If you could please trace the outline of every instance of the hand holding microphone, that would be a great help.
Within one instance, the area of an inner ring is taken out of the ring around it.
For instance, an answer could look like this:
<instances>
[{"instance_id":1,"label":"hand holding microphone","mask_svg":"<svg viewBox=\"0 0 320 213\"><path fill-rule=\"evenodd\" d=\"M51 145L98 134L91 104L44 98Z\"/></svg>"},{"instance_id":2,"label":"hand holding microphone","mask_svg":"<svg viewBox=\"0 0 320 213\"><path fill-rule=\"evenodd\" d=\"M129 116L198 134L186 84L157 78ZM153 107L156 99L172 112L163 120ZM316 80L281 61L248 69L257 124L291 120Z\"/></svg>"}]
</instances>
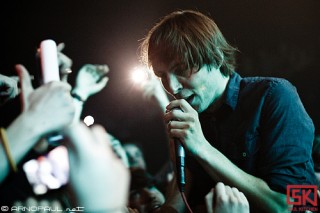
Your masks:
<instances>
[{"instance_id":1,"label":"hand holding microphone","mask_svg":"<svg viewBox=\"0 0 320 213\"><path fill-rule=\"evenodd\" d=\"M176 169L177 183L183 200L189 212L192 213L192 209L190 207L188 203L187 198L184 192L186 183L185 168L185 149L189 152L187 153L193 156L193 157L199 154L201 149L199 149L203 144L207 142L203 134L197 111L184 99L178 99L170 102L166 109L166 113L164 119L168 124L168 132L170 137L173 138L175 147Z\"/></svg>"},{"instance_id":2,"label":"hand holding microphone","mask_svg":"<svg viewBox=\"0 0 320 213\"><path fill-rule=\"evenodd\" d=\"M177 179L178 184L180 192L182 192L184 191L185 181L185 152L184 148L181 143L181 142L178 138L174 138L175 150L176 163ZM179 108L174 108L170 111L177 110L183 111Z\"/></svg>"}]
</instances>

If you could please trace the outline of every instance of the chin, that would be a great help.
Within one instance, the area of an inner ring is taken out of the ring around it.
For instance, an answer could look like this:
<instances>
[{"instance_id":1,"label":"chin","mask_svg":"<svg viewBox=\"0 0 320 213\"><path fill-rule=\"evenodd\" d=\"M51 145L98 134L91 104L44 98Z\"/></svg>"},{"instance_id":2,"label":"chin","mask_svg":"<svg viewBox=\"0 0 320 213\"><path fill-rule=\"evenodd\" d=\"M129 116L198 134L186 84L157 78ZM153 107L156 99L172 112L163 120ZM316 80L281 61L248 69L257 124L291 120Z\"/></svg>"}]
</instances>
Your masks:
<instances>
[{"instance_id":1,"label":"chin","mask_svg":"<svg viewBox=\"0 0 320 213\"><path fill-rule=\"evenodd\" d=\"M196 107L193 108L199 113L201 113L205 111L209 108L209 105L203 105L205 104L201 105L197 105Z\"/></svg>"},{"instance_id":2,"label":"chin","mask_svg":"<svg viewBox=\"0 0 320 213\"><path fill-rule=\"evenodd\" d=\"M202 108L201 109L199 105L195 106L192 106L194 110L195 110L199 113L203 112L204 110Z\"/></svg>"}]
</instances>

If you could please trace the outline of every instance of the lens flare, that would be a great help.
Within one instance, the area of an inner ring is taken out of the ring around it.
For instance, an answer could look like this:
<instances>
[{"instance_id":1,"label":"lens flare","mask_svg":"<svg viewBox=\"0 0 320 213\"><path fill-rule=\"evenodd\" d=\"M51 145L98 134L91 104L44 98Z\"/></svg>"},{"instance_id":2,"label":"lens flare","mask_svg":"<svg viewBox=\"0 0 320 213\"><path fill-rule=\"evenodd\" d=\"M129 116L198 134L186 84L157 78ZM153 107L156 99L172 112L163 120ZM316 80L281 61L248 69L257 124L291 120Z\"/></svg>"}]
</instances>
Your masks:
<instances>
[{"instance_id":1,"label":"lens flare","mask_svg":"<svg viewBox=\"0 0 320 213\"><path fill-rule=\"evenodd\" d=\"M92 126L90 125L94 124L94 118L91 116L89 115L85 117L83 121L84 121L84 123L88 126Z\"/></svg>"},{"instance_id":2,"label":"lens flare","mask_svg":"<svg viewBox=\"0 0 320 213\"><path fill-rule=\"evenodd\" d=\"M148 74L145 68L140 67L136 67L135 69L134 67L133 73L132 71L131 77L134 83L141 84L145 83L148 79Z\"/></svg>"}]
</instances>

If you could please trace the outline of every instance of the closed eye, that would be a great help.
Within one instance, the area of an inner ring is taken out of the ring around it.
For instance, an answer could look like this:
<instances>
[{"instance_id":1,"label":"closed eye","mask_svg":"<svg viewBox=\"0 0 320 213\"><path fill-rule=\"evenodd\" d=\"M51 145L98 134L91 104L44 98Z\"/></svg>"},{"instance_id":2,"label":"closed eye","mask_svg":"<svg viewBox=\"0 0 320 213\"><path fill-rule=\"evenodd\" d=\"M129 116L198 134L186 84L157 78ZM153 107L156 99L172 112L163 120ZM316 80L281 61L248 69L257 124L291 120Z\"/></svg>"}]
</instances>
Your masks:
<instances>
[{"instance_id":1,"label":"closed eye","mask_svg":"<svg viewBox=\"0 0 320 213\"><path fill-rule=\"evenodd\" d=\"M190 71L185 69L177 68L178 69L174 70L174 73L179 76L184 77L188 76L190 72Z\"/></svg>"}]
</instances>

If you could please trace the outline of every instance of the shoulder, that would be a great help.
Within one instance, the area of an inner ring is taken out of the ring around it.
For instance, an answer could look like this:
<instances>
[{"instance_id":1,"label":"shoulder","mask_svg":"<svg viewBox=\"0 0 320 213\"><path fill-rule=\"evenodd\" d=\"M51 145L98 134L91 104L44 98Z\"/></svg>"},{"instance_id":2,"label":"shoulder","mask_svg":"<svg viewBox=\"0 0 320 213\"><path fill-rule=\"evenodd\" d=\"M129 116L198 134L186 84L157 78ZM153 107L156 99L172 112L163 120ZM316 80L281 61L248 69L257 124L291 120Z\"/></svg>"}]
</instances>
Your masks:
<instances>
[{"instance_id":1,"label":"shoulder","mask_svg":"<svg viewBox=\"0 0 320 213\"><path fill-rule=\"evenodd\" d=\"M286 79L282 78L270 77L246 77L241 79L241 86L244 87L261 87L267 89L271 89L275 87L277 87L285 89L295 89L294 85Z\"/></svg>"},{"instance_id":2,"label":"shoulder","mask_svg":"<svg viewBox=\"0 0 320 213\"><path fill-rule=\"evenodd\" d=\"M293 96L297 97L298 96L296 87L290 82L286 79L282 78L268 77L246 77L241 80L240 86L241 90L245 91L249 91L252 93L259 93L259 94L267 99L280 97L285 99Z\"/></svg>"}]
</instances>

